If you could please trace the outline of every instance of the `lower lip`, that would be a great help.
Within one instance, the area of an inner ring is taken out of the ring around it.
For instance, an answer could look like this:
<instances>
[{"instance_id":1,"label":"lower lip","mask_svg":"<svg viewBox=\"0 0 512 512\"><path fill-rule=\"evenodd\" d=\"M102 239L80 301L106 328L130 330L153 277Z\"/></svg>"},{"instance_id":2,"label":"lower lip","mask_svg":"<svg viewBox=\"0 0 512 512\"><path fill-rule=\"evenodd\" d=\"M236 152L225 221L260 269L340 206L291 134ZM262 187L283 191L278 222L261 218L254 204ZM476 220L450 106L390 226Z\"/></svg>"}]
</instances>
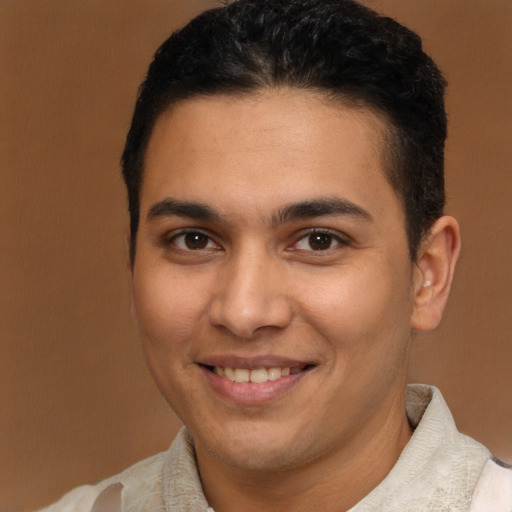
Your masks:
<instances>
[{"instance_id":1,"label":"lower lip","mask_svg":"<svg viewBox=\"0 0 512 512\"><path fill-rule=\"evenodd\" d=\"M210 384L214 391L224 399L237 404L244 405L253 405L267 402L278 399L286 394L299 383L309 370L306 370L263 383L242 383L234 382L209 370L207 367L200 366L201 370Z\"/></svg>"}]
</instances>

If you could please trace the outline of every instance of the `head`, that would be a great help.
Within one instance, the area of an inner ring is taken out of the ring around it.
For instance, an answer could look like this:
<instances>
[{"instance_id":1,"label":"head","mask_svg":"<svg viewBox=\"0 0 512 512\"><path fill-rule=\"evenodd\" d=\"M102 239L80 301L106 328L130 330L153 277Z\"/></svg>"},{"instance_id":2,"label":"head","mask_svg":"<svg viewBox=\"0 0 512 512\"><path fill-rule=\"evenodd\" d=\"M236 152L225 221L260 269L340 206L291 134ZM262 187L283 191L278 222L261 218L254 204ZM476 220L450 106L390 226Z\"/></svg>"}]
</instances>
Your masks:
<instances>
[{"instance_id":1,"label":"head","mask_svg":"<svg viewBox=\"0 0 512 512\"><path fill-rule=\"evenodd\" d=\"M329 101L355 108L371 109L383 116L386 121L384 152L386 178L403 202L410 256L414 261L420 243L434 221L442 215L445 201L443 168L446 121L443 98L445 82L431 58L423 52L420 37L392 19L382 16L351 0L242 0L226 6L203 13L164 42L157 52L140 91L122 159L123 174L128 190L131 238L131 260L135 258L135 244L139 223L140 191L143 180L146 151L156 120L165 112L186 99L216 95L246 96L262 90L288 87L321 94Z\"/></svg>"},{"instance_id":2,"label":"head","mask_svg":"<svg viewBox=\"0 0 512 512\"><path fill-rule=\"evenodd\" d=\"M131 220L133 310L142 338L146 359L158 387L194 437L203 486L221 467L248 471L251 477L333 462L333 456L351 472L356 458L360 469L373 468L360 481L378 480L384 476L373 469L398 454L409 429L403 400L412 330L430 330L438 323L447 297L458 247L458 231L453 219L441 216L444 201L442 163L445 124L440 73L422 51L418 37L399 25L349 0L240 0L220 9L206 12L174 35L158 50L139 96L123 159L123 169L129 192Z\"/></svg>"}]
</instances>

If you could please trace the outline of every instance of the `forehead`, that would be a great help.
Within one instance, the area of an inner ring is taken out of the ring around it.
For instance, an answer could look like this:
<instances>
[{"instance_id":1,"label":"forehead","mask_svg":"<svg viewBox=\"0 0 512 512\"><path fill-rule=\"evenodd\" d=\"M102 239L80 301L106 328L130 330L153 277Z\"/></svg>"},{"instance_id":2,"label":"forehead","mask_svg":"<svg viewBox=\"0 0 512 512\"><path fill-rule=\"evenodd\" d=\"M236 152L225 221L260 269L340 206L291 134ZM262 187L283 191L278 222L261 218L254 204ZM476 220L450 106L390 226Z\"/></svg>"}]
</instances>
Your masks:
<instances>
[{"instance_id":1,"label":"forehead","mask_svg":"<svg viewBox=\"0 0 512 512\"><path fill-rule=\"evenodd\" d=\"M185 100L162 114L156 123L147 150L141 200L141 213L166 195L209 203L227 201L232 204L253 205L265 210L281 202L301 201L311 196L331 196L334 186L339 194L352 196L351 200L366 203L374 202L375 195L382 195L387 200L374 203L373 209L377 215L398 200L384 173L384 135L388 127L384 119L372 110L327 100L324 95L293 89L264 90L247 96L216 95Z\"/></svg>"}]
</instances>

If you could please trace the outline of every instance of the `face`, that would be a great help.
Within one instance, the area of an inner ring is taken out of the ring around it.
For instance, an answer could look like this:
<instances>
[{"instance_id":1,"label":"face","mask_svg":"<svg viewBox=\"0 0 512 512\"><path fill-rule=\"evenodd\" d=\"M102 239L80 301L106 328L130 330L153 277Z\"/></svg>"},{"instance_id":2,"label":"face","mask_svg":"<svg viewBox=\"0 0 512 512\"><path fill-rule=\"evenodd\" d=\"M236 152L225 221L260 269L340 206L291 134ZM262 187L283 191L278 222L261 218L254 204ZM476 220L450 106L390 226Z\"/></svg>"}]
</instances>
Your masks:
<instances>
[{"instance_id":1,"label":"face","mask_svg":"<svg viewBox=\"0 0 512 512\"><path fill-rule=\"evenodd\" d=\"M384 121L370 111L330 104L312 93L285 89L260 93L247 97L219 96L188 100L159 117L148 147L141 197L141 218L133 270L133 307L150 370L163 394L195 438L198 456L236 467L259 470L292 467L351 449L396 417L403 417L403 398L413 305L412 277L402 204L386 179L381 159Z\"/></svg>"}]
</instances>

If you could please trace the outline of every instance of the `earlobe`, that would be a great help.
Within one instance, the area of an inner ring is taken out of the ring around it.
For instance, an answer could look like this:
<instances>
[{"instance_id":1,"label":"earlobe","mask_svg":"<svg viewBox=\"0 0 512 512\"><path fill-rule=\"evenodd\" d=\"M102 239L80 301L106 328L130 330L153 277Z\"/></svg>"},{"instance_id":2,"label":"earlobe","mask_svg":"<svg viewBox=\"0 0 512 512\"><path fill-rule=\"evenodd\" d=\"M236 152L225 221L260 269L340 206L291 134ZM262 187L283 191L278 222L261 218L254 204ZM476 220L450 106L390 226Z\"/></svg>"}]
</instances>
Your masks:
<instances>
[{"instance_id":1,"label":"earlobe","mask_svg":"<svg viewBox=\"0 0 512 512\"><path fill-rule=\"evenodd\" d=\"M421 245L415 266L413 279L414 293L414 304L411 322L411 329L425 332L433 330L441 320L450 290L456 262L460 252L460 232L458 223L453 217L443 216L434 223L430 231L425 237Z\"/></svg>"}]
</instances>

